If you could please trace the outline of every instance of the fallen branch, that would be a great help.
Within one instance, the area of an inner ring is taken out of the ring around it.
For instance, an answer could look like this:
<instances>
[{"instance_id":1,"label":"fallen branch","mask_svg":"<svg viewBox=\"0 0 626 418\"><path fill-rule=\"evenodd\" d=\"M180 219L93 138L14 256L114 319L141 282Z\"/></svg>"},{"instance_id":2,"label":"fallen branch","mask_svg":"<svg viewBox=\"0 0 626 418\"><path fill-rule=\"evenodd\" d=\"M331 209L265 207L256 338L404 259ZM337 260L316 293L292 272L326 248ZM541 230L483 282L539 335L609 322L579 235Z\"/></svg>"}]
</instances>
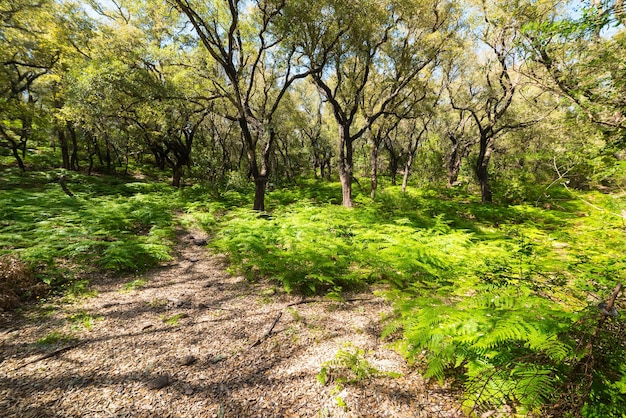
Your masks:
<instances>
[{"instance_id":1,"label":"fallen branch","mask_svg":"<svg viewBox=\"0 0 626 418\"><path fill-rule=\"evenodd\" d=\"M276 317L267 332L253 343L250 347L250 349L258 345L259 345L268 338L276 325L280 319L283 313L283 311L281 311Z\"/></svg>"},{"instance_id":2,"label":"fallen branch","mask_svg":"<svg viewBox=\"0 0 626 418\"><path fill-rule=\"evenodd\" d=\"M50 358L54 357L60 354L75 348L82 345L86 343L86 341L82 341L56 350L49 353L47 353L27 362L15 368L14 371L19 370L31 364Z\"/></svg>"},{"instance_id":3,"label":"fallen branch","mask_svg":"<svg viewBox=\"0 0 626 418\"><path fill-rule=\"evenodd\" d=\"M622 289L623 285L619 283L614 290L612 294L607 303L600 304L599 306L603 314L599 321L598 325L594 333L594 337L597 337L599 331L602 327L608 316L613 316L614 307L615 301ZM617 311L614 312L617 314Z\"/></svg>"},{"instance_id":4,"label":"fallen branch","mask_svg":"<svg viewBox=\"0 0 626 418\"><path fill-rule=\"evenodd\" d=\"M379 299L373 298L351 298L349 299L336 300L324 299L303 299L299 301L288 304L286 307L290 307L298 305L318 302L321 303L342 303L361 301L375 301Z\"/></svg>"},{"instance_id":5,"label":"fallen branch","mask_svg":"<svg viewBox=\"0 0 626 418\"><path fill-rule=\"evenodd\" d=\"M66 179L65 175L61 175L59 179L59 183L65 194L69 195L68 196L73 198L74 196L69 189L66 184Z\"/></svg>"}]
</instances>

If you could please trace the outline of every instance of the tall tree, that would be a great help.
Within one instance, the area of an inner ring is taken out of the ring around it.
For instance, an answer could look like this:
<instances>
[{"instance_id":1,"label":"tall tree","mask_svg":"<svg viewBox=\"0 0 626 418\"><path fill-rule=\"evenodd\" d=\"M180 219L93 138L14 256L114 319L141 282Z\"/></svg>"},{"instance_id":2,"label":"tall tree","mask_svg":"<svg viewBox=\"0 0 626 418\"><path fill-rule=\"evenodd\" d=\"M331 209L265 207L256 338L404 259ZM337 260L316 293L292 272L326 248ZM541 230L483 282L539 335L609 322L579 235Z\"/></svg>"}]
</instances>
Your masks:
<instances>
[{"instance_id":1,"label":"tall tree","mask_svg":"<svg viewBox=\"0 0 626 418\"><path fill-rule=\"evenodd\" d=\"M305 78L310 70L304 70L294 48L284 48L280 32L276 29L285 5L284 1L262 0L249 1L233 0L204 2L188 0L166 0L185 16L192 26L200 42L223 73L223 77L214 78L214 87L232 106L234 113L229 116L239 124L248 160L249 172L255 182L255 193L253 209L262 211L265 207L265 194L270 168L270 157L276 137L274 117L285 94L295 80Z\"/></svg>"},{"instance_id":2,"label":"tall tree","mask_svg":"<svg viewBox=\"0 0 626 418\"><path fill-rule=\"evenodd\" d=\"M94 155L101 159L102 149L107 166L111 169L111 154L119 160L128 160L129 154L138 155L146 151L154 155L156 165L163 170L168 166L172 169L172 184L176 187L180 186L184 167L191 164L194 141L209 110L212 97L204 97L200 91L205 86L194 67L188 64L195 50L182 48L187 36L177 31L178 15L163 4L145 1L116 1L112 9L92 2L100 17L97 33L91 41L92 50L83 64L72 67L68 101L64 111L68 119L86 131L92 142L90 155Z\"/></svg>"},{"instance_id":3,"label":"tall tree","mask_svg":"<svg viewBox=\"0 0 626 418\"><path fill-rule=\"evenodd\" d=\"M71 69L83 66L90 58L90 41L95 35L95 25L79 2L65 1L57 5L57 11L59 23L56 31L57 45L60 49L60 56L59 60L50 73L43 77L42 88L46 90L43 99L43 104L52 117L56 140L61 150L63 168L71 170L78 170L80 166L79 161L79 151L81 147L79 136L80 132L71 120L67 118L64 109L67 93L71 86Z\"/></svg>"},{"instance_id":4,"label":"tall tree","mask_svg":"<svg viewBox=\"0 0 626 418\"><path fill-rule=\"evenodd\" d=\"M626 11L621 0L586 2L579 15L550 14L524 27L524 45L530 53L530 58L538 63L540 67L531 68L530 75L547 90L558 94L567 99L592 121L607 132L616 135L623 143L626 126L626 105L624 99L626 92L626 71L623 64L626 59Z\"/></svg>"},{"instance_id":5,"label":"tall tree","mask_svg":"<svg viewBox=\"0 0 626 418\"><path fill-rule=\"evenodd\" d=\"M493 198L489 180L489 165L496 138L503 133L532 125L536 120L521 120L513 117L512 106L514 98L522 84L522 76L519 70L520 58L518 45L522 27L536 16L545 12L540 5L532 2L516 3L503 2L489 3L483 0L480 4L481 13L477 29L477 42L473 50L468 51L464 62L457 65L458 74L447 73L449 80L447 84L448 96L452 108L459 112L461 121L465 114L469 114L478 132L478 153L476 159L475 174L480 186L482 203L492 202ZM472 67L467 63L476 63Z\"/></svg>"},{"instance_id":6,"label":"tall tree","mask_svg":"<svg viewBox=\"0 0 626 418\"><path fill-rule=\"evenodd\" d=\"M475 134L470 130L471 120L472 117L470 112L459 111L457 112L452 111L438 119L439 125L439 132L443 139L448 142L449 148L447 166L447 186L452 187L457 183L461 167L464 159L468 157L470 151L475 142L474 138Z\"/></svg>"},{"instance_id":7,"label":"tall tree","mask_svg":"<svg viewBox=\"0 0 626 418\"><path fill-rule=\"evenodd\" d=\"M298 83L295 87L292 95L294 103L292 121L295 125L292 132L301 139L303 145L308 151L311 167L315 178L320 178L325 179L329 179L331 174L331 161L333 154L333 148L329 132L331 128L327 125L329 120L325 115L326 107L323 98L312 83Z\"/></svg>"},{"instance_id":8,"label":"tall tree","mask_svg":"<svg viewBox=\"0 0 626 418\"><path fill-rule=\"evenodd\" d=\"M370 195L372 199L375 198L378 185L378 160L379 150L385 141L391 141L391 136L402 119L394 115L390 115L392 116L380 118L378 122L372 125L369 130L368 140L370 151Z\"/></svg>"},{"instance_id":9,"label":"tall tree","mask_svg":"<svg viewBox=\"0 0 626 418\"><path fill-rule=\"evenodd\" d=\"M381 116L393 112L394 108L401 105L416 87L414 80L426 80L437 61L438 54L447 40L447 33L455 22L452 2L389 1L381 3L365 1L326 0L308 6L299 4L293 15L300 18L290 39L307 58L313 81L331 108L338 125L338 164L340 181L342 185L342 202L345 207L352 207L352 187L354 164L354 145Z\"/></svg>"}]
</instances>

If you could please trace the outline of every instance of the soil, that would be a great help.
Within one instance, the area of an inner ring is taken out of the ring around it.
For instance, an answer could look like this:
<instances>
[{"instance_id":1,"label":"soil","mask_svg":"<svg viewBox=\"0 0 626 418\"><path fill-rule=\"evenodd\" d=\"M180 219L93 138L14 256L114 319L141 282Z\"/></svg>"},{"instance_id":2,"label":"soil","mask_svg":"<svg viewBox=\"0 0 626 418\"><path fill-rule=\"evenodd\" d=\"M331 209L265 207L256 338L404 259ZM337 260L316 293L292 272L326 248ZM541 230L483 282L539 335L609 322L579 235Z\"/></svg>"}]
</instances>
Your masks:
<instances>
[{"instance_id":1,"label":"soil","mask_svg":"<svg viewBox=\"0 0 626 418\"><path fill-rule=\"evenodd\" d=\"M389 304L369 291L350 296L345 303L322 299L306 299L285 293L268 281L254 283L228 272L225 256L210 254L204 245L207 238L197 231L180 233L175 261L140 276L110 277L91 281L96 295L73 300L61 299L48 301L25 311L0 330L0 417L332 417L461 417L458 393L426 381L380 338L382 316L391 312ZM341 382L332 362L339 350L355 353L357 349L376 370L358 382ZM317 377L324 365L329 369L329 382L323 385Z\"/></svg>"}]
</instances>

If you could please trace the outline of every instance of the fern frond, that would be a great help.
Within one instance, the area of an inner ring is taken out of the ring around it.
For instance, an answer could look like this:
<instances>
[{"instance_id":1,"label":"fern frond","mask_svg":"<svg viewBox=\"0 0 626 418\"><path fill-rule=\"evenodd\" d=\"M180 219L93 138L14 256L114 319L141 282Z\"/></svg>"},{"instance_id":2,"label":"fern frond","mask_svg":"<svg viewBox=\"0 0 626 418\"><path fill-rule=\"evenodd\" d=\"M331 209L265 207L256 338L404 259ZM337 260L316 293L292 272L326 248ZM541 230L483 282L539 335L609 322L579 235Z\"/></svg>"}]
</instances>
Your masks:
<instances>
[{"instance_id":1,"label":"fern frond","mask_svg":"<svg viewBox=\"0 0 626 418\"><path fill-rule=\"evenodd\" d=\"M498 321L492 330L486 332L484 336L473 345L474 348L479 349L492 349L508 342L515 341L525 341L528 334L536 331L533 325L525 321L523 318L515 316Z\"/></svg>"}]
</instances>

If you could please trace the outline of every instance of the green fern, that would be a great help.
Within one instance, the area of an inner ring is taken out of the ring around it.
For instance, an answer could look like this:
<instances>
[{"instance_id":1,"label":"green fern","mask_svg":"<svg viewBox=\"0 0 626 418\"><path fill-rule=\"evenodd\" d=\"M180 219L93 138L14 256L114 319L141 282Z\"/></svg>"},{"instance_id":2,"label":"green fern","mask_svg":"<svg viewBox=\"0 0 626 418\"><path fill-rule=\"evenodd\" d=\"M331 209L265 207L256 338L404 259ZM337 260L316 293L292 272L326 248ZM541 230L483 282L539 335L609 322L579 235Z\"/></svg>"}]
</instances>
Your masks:
<instances>
[{"instance_id":1,"label":"green fern","mask_svg":"<svg viewBox=\"0 0 626 418\"><path fill-rule=\"evenodd\" d=\"M412 356L425 356L426 364L424 376L442 381L448 371L462 366L465 370L465 409L475 412L484 407L499 408L505 405L525 411L537 410L546 400L554 389L557 365L573 355L573 349L559 338L565 322L571 324L572 318L560 311L551 311L545 300L520 287L494 287L487 285L470 297L448 301L431 297L423 298L413 295L412 300L418 303L411 312L404 312L405 319L404 335L410 345Z\"/></svg>"},{"instance_id":2,"label":"green fern","mask_svg":"<svg viewBox=\"0 0 626 418\"><path fill-rule=\"evenodd\" d=\"M399 377L400 375L394 372L383 372L374 367L370 362L365 359L365 351L346 342L343 349L338 350L334 358L323 363L320 371L317 375L317 379L321 384L325 385L332 380L337 382L340 385L344 383L350 384L362 381L372 377L378 377L382 376L393 377Z\"/></svg>"}]
</instances>

